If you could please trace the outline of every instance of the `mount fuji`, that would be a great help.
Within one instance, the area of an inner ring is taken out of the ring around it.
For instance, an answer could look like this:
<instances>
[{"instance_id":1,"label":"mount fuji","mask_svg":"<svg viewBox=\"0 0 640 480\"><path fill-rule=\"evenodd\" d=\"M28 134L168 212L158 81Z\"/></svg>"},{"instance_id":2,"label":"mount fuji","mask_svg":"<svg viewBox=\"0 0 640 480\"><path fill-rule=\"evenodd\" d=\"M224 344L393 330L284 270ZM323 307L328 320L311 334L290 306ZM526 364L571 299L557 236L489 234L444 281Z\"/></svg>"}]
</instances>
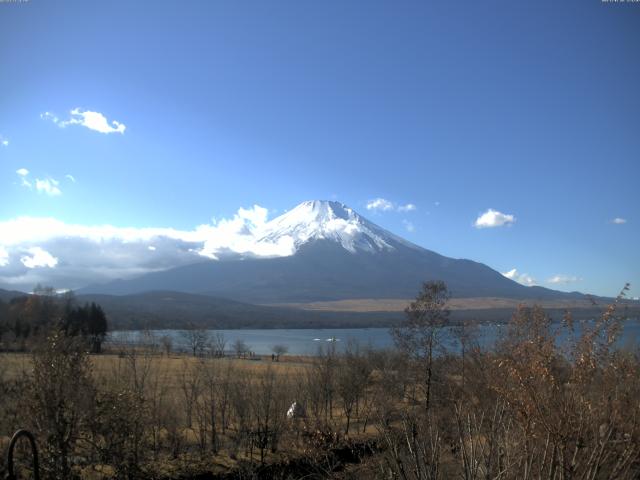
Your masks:
<instances>
[{"instance_id":1,"label":"mount fuji","mask_svg":"<svg viewBox=\"0 0 640 480\"><path fill-rule=\"evenodd\" d=\"M260 235L258 242L279 243L288 240L292 241L295 252L304 245L319 240L326 240L339 245L350 253L375 253L385 251L393 251L399 246L420 248L398 237L367 220L345 205L338 202L322 201L308 201L300 204L292 210L278 217L266 224Z\"/></svg>"},{"instance_id":2,"label":"mount fuji","mask_svg":"<svg viewBox=\"0 0 640 480\"><path fill-rule=\"evenodd\" d=\"M257 244L286 246L287 256L264 258L243 256L203 261L137 277L84 288L77 293L127 295L151 291L168 291L212 295L245 302L267 304L355 299L406 299L414 297L425 280L445 280L453 297L495 297L517 299L570 299L584 296L577 293L564 293L540 287L526 287L507 278L484 264L465 259L453 259L423 248L397 236L366 219L344 204L330 201L307 201L267 223L256 234Z\"/></svg>"}]
</instances>

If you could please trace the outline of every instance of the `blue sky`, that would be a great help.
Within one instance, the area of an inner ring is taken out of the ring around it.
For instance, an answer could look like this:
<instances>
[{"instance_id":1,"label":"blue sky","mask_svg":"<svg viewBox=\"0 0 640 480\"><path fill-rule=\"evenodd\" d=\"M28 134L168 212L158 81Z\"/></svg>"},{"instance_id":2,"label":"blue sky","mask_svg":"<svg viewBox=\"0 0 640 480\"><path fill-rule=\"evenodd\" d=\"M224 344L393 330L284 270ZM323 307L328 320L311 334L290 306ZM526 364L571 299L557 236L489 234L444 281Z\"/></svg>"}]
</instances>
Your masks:
<instances>
[{"instance_id":1,"label":"blue sky","mask_svg":"<svg viewBox=\"0 0 640 480\"><path fill-rule=\"evenodd\" d=\"M239 209L259 205L268 209L270 218L307 199L338 199L380 225L420 245L449 256L471 258L520 279L555 288L615 295L627 280L632 283L632 296L640 296L639 209L640 137L640 4L589 1L484 2L196 1L112 2L32 0L0 4L0 143L0 180L0 231L15 235L17 217L52 218L67 225L166 228L187 231L216 219L233 219ZM18 284L27 267L21 259L44 247L25 235L11 241L0 238L0 282ZM82 125L84 111L102 113L109 127L126 126L124 132L103 133ZM473 222L490 208L515 218L503 226L476 229ZM367 210L367 204L378 197L397 205L415 204L414 211ZM59 263L37 269L42 278L69 263L54 253Z\"/></svg>"}]
</instances>

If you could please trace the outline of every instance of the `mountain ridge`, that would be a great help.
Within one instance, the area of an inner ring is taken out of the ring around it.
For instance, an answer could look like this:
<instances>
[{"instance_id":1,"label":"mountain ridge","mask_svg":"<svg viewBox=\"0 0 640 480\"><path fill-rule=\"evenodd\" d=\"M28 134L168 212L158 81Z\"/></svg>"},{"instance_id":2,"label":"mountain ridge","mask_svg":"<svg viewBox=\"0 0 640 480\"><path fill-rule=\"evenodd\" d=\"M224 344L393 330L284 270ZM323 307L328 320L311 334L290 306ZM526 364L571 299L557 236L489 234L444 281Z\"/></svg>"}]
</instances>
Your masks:
<instances>
[{"instance_id":1,"label":"mountain ridge","mask_svg":"<svg viewBox=\"0 0 640 480\"><path fill-rule=\"evenodd\" d=\"M338 202L324 201L306 201L266 224L260 233L259 241L274 243L289 242L293 254L266 258L245 257L203 261L158 272L149 273L133 279L116 281L79 289L78 293L101 293L117 295L131 294L154 290L168 290L197 294L211 295L254 304L267 304L342 300L352 298L413 298L425 280L441 280L446 283L454 297L496 297L534 299L573 298L585 298L584 294L561 292L537 286L524 286L481 263L466 259L449 258L403 239L361 216L352 209Z\"/></svg>"}]
</instances>

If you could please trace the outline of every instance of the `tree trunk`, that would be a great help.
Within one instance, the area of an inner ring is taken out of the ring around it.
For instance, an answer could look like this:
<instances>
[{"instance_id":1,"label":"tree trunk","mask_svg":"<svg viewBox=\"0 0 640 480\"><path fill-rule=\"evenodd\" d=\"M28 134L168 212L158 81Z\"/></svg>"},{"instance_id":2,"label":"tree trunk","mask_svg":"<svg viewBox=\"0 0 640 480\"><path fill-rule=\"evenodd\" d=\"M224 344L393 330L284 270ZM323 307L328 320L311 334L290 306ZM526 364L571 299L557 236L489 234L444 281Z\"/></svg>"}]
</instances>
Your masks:
<instances>
[{"instance_id":1,"label":"tree trunk","mask_svg":"<svg viewBox=\"0 0 640 480\"><path fill-rule=\"evenodd\" d=\"M432 369L432 362L433 340L433 334L430 335L428 346L427 360L426 371L426 389L425 408L427 413L429 412L430 404L431 391Z\"/></svg>"}]
</instances>

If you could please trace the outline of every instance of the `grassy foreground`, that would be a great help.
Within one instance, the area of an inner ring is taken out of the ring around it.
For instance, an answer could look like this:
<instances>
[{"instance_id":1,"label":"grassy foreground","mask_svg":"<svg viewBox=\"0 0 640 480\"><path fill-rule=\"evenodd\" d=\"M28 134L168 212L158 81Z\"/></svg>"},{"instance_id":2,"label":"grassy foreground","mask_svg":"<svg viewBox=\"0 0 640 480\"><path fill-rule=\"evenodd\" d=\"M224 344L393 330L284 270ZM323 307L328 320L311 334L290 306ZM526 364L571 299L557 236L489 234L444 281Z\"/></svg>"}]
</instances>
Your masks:
<instances>
[{"instance_id":1,"label":"grassy foreground","mask_svg":"<svg viewBox=\"0 0 640 480\"><path fill-rule=\"evenodd\" d=\"M518 308L503 336L488 352L478 347L472 325L458 330L461 353L447 353L439 342L441 312L433 302L398 331L399 351L374 351L351 344L343 354L327 349L315 357L283 358L279 363L268 357L257 360L166 355L159 346L128 348L90 356L81 340L53 330L29 353L0 354L0 449L14 430L23 426L36 433L42 457L44 479L237 478L524 479L634 479L640 477L640 353L636 344L621 350L613 347L624 318L617 316L615 304L603 310L600 318L591 326L574 330L571 315L554 324L541 308ZM24 452L18 452L25 471L30 468ZM555 339L561 334L568 340L559 346Z\"/></svg>"}]
</instances>

